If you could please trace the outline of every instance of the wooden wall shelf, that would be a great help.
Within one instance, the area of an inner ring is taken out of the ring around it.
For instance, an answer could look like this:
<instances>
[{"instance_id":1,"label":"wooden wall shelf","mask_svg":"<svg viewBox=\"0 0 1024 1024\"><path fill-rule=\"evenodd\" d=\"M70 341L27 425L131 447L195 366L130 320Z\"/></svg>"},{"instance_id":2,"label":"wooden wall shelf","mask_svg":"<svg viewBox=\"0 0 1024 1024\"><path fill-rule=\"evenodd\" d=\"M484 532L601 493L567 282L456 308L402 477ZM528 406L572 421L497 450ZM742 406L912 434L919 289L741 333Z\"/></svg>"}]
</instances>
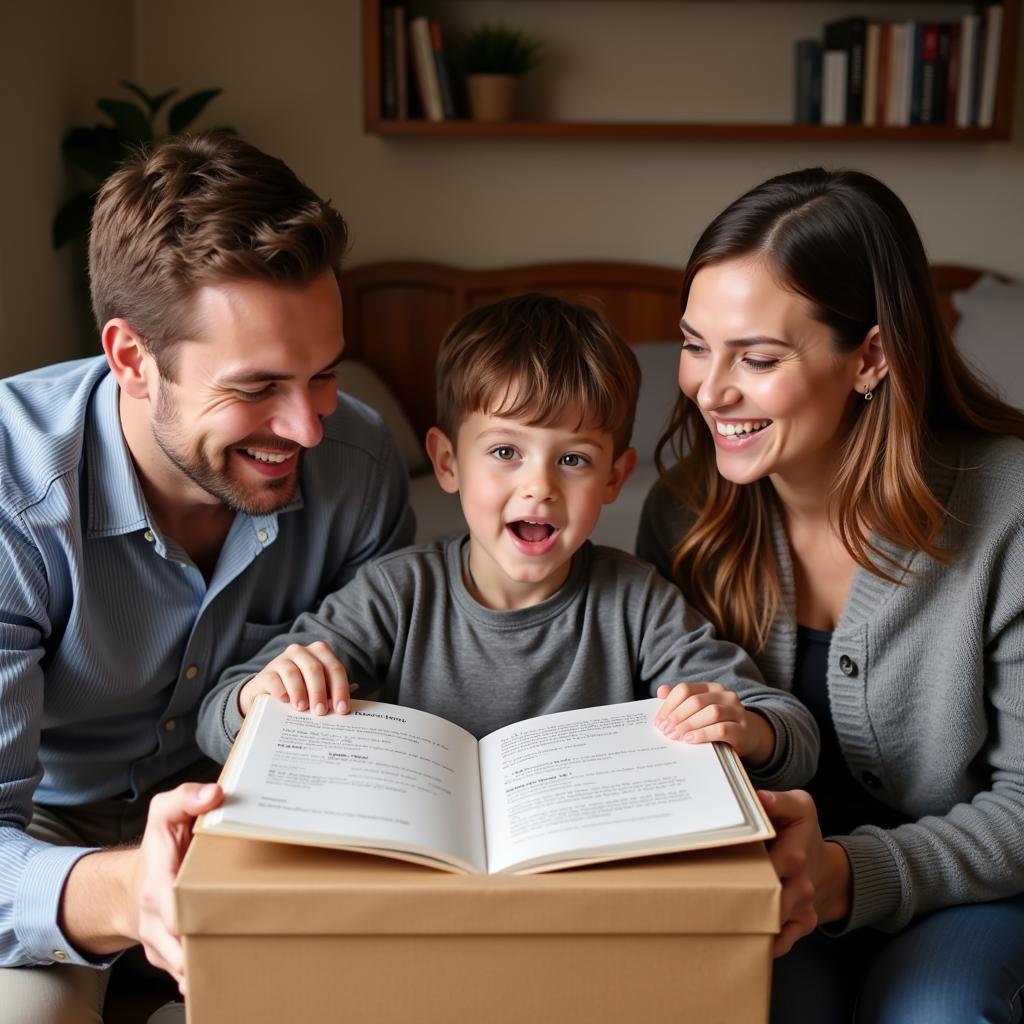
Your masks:
<instances>
[{"instance_id":1,"label":"wooden wall shelf","mask_svg":"<svg viewBox=\"0 0 1024 1024\"><path fill-rule=\"evenodd\" d=\"M762 140L927 142L932 141L980 142L1009 140L1012 131L1013 93L1022 0L1003 0L1003 21L994 118L990 128L959 128L943 125L878 126L769 123L625 121L605 122L581 121L517 121L490 123L459 119L434 122L423 119L394 120L382 118L380 101L381 47L380 26L382 0L363 0L363 73L364 126L367 133L394 138L461 139L512 139L517 138L687 140ZM878 7L907 7L905 0L875 0ZM940 0L933 5L962 9L969 4ZM682 3L696 0L673 0Z\"/></svg>"}]
</instances>

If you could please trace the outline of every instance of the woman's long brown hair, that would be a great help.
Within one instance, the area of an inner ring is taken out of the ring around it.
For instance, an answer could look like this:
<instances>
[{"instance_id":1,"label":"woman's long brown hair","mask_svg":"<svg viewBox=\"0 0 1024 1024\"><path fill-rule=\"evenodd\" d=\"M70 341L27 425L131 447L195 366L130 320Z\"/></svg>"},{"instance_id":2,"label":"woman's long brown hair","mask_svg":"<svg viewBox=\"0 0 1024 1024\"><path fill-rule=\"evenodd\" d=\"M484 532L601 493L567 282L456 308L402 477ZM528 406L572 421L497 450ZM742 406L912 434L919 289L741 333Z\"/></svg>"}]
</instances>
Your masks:
<instances>
[{"instance_id":1,"label":"woman's long brown hair","mask_svg":"<svg viewBox=\"0 0 1024 1024\"><path fill-rule=\"evenodd\" d=\"M692 281L703 267L739 258L762 258L781 283L809 301L814 317L832 329L836 352L853 351L876 324L890 371L869 402L858 402L832 486L828 513L842 543L859 566L884 579L899 581L905 568L879 546L879 540L944 561L950 556L937 542L946 512L926 481L923 455L938 436L974 432L1024 437L1024 413L1002 402L962 361L939 312L924 250L913 220L898 196L876 179L863 173L815 168L774 177L736 200L711 223L698 241L686 268L680 310L685 310ZM748 485L732 484L717 473L714 442L695 404L681 394L668 429L658 442L656 461L664 481L696 519L681 539L673 560L673 571L687 598L712 621L719 633L755 653L764 647L781 603L780 577L772 541L774 489L767 478ZM666 448L673 454L673 467L665 465Z\"/></svg>"}]
</instances>

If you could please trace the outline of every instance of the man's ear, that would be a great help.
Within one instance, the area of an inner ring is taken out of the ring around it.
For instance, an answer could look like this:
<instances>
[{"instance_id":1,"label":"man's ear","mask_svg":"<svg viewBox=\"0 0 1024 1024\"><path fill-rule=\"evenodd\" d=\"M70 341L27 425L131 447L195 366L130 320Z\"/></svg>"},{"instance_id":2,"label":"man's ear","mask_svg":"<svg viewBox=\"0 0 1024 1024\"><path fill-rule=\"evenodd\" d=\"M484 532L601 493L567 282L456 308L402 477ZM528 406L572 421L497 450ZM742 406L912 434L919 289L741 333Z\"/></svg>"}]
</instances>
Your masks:
<instances>
[{"instance_id":1,"label":"man's ear","mask_svg":"<svg viewBox=\"0 0 1024 1024\"><path fill-rule=\"evenodd\" d=\"M637 462L637 453L635 448L629 447L622 452L613 463L603 498L603 504L609 504L617 498L623 485L636 468Z\"/></svg>"},{"instance_id":2,"label":"man's ear","mask_svg":"<svg viewBox=\"0 0 1024 1024\"><path fill-rule=\"evenodd\" d=\"M856 393L863 395L865 390L874 391L881 381L888 375L889 369L880 334L880 328L876 325L869 330L861 346L861 356L855 386Z\"/></svg>"},{"instance_id":3,"label":"man's ear","mask_svg":"<svg viewBox=\"0 0 1024 1024\"><path fill-rule=\"evenodd\" d=\"M442 489L448 493L457 493L459 489L458 470L457 461L453 444L446 434L435 426L429 429L426 438L426 449L434 470L438 482Z\"/></svg>"},{"instance_id":4,"label":"man's ear","mask_svg":"<svg viewBox=\"0 0 1024 1024\"><path fill-rule=\"evenodd\" d=\"M157 374L155 363L150 356L142 339L129 322L121 318L113 318L105 324L101 335L102 345L108 364L122 391L136 399L146 399L155 396L155 378Z\"/></svg>"}]
</instances>

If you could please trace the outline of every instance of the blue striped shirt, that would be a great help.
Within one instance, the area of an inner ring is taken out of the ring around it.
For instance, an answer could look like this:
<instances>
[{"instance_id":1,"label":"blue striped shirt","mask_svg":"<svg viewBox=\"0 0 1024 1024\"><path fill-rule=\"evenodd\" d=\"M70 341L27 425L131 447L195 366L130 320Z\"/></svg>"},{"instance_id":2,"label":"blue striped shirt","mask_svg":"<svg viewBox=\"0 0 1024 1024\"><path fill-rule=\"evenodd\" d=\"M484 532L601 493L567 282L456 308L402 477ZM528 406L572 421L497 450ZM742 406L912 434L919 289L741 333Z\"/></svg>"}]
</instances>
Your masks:
<instances>
[{"instance_id":1,"label":"blue striped shirt","mask_svg":"<svg viewBox=\"0 0 1024 1024\"><path fill-rule=\"evenodd\" d=\"M51 963L53 950L67 950L71 962L90 963L76 954L56 923L66 874L87 849L49 846L24 834L35 802L68 807L124 794L142 796L201 757L194 740L198 706L225 667L251 658L271 636L288 628L295 616L344 584L366 559L412 542L413 530L405 470L378 415L345 395L324 425L324 440L304 455L297 498L276 514L235 517L209 582L173 538L162 535L147 507L120 427L117 384L102 357L49 367L0 381L0 966Z\"/></svg>"}]
</instances>

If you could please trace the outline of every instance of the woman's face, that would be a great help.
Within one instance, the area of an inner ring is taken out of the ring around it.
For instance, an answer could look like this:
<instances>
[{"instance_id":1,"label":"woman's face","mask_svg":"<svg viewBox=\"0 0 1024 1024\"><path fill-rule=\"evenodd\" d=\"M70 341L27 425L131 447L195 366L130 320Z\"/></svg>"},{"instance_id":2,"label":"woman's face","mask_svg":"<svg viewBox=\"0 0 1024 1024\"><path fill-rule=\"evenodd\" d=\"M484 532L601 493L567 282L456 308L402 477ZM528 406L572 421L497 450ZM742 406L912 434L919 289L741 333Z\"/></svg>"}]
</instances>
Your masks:
<instances>
[{"instance_id":1,"label":"woman's face","mask_svg":"<svg viewBox=\"0 0 1024 1024\"><path fill-rule=\"evenodd\" d=\"M705 267L694 277L681 323L684 337L679 370L680 389L698 406L715 442L718 471L729 481L744 485L770 475L778 488L828 487L836 469L840 446L850 423L854 401L863 401L863 385L876 383L865 355L878 331L872 331L856 351L842 355L835 350L831 329L811 316L811 306L804 297L780 285L761 260L739 259Z\"/></svg>"}]
</instances>

